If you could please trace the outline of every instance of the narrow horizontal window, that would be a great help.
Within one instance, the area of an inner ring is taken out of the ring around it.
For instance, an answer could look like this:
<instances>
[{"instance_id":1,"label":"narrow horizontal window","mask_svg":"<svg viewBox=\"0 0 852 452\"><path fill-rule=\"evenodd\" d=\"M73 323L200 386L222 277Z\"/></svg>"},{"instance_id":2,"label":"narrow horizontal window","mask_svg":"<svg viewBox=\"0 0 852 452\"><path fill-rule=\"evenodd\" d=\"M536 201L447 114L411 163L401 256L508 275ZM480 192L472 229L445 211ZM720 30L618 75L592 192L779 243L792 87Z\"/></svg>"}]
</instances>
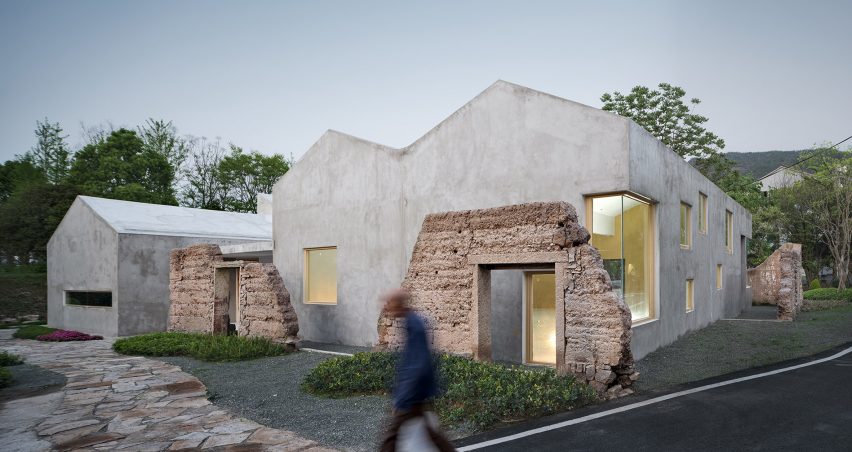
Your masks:
<instances>
[{"instance_id":1,"label":"narrow horizontal window","mask_svg":"<svg viewBox=\"0 0 852 452\"><path fill-rule=\"evenodd\" d=\"M67 305L83 306L112 307L112 293L105 291L65 291L66 296L65 299Z\"/></svg>"}]
</instances>

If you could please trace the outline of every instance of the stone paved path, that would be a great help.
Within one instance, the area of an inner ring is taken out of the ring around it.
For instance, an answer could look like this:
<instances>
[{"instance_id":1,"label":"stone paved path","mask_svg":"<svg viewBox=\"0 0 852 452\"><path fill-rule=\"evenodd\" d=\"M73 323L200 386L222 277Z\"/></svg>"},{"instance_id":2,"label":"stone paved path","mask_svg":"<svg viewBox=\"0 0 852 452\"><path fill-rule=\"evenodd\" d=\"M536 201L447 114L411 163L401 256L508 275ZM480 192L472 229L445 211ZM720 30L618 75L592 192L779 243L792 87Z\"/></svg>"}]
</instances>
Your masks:
<instances>
[{"instance_id":1,"label":"stone paved path","mask_svg":"<svg viewBox=\"0 0 852 452\"><path fill-rule=\"evenodd\" d=\"M37 435L39 443L60 450L120 450L145 451L196 449L239 451L329 451L314 442L287 431L269 428L243 418L239 418L217 407L206 398L206 388L199 380L175 366L147 358L118 355L111 350L112 340L57 343L0 339L0 349L21 355L27 362L64 374L69 381L62 391L61 400L46 418L34 420L28 430Z\"/></svg>"}]
</instances>

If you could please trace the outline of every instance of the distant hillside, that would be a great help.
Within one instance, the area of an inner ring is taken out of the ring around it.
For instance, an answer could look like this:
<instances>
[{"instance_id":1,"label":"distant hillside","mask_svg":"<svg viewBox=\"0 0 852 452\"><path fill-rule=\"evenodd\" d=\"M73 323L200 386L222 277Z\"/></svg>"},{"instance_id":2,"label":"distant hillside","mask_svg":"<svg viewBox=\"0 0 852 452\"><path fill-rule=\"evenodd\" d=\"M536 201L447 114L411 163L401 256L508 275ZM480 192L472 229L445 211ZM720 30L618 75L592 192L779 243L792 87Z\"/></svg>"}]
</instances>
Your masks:
<instances>
[{"instance_id":1,"label":"distant hillside","mask_svg":"<svg viewBox=\"0 0 852 452\"><path fill-rule=\"evenodd\" d=\"M803 151L766 151L762 152L728 152L724 154L736 164L736 169L745 174L749 174L756 178L762 177L771 171L782 165L789 165L796 162Z\"/></svg>"}]
</instances>

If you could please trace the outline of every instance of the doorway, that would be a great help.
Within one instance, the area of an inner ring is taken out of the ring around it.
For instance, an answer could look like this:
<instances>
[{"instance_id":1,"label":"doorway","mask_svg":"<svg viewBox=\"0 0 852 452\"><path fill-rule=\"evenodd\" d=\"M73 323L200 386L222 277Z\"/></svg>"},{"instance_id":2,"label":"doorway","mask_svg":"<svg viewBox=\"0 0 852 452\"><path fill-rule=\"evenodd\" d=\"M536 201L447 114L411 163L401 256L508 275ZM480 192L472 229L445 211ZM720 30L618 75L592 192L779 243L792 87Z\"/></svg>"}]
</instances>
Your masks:
<instances>
[{"instance_id":1,"label":"doorway","mask_svg":"<svg viewBox=\"0 0 852 452\"><path fill-rule=\"evenodd\" d=\"M525 363L534 364L556 365L556 284L555 273L551 271L533 271L525 273L525 285L526 289L525 298Z\"/></svg>"},{"instance_id":2,"label":"doorway","mask_svg":"<svg viewBox=\"0 0 852 452\"><path fill-rule=\"evenodd\" d=\"M239 304L239 267L237 266L215 268L214 279L214 323L213 332L217 334L237 334L239 330L240 307Z\"/></svg>"}]
</instances>

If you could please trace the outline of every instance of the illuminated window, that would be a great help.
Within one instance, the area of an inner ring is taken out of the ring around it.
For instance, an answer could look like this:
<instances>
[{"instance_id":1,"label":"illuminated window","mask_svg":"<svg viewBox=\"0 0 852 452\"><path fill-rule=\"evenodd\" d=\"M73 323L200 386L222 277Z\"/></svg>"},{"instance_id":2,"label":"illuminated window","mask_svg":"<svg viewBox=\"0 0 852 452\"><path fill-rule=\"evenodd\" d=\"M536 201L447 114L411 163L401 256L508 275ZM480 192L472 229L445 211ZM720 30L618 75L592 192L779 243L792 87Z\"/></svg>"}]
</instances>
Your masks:
<instances>
[{"instance_id":1,"label":"illuminated window","mask_svg":"<svg viewBox=\"0 0 852 452\"><path fill-rule=\"evenodd\" d=\"M706 234L708 229L708 200L707 195L699 192L699 213L698 211L699 219L699 226L698 231L702 234Z\"/></svg>"},{"instance_id":2,"label":"illuminated window","mask_svg":"<svg viewBox=\"0 0 852 452\"><path fill-rule=\"evenodd\" d=\"M654 272L653 253L653 208L649 203L627 194L619 194L587 198L586 204L587 212L586 219L588 228L592 233L591 243L599 250L612 283L613 291L621 297L630 308L633 322L655 317L652 285Z\"/></svg>"},{"instance_id":3,"label":"illuminated window","mask_svg":"<svg viewBox=\"0 0 852 452\"><path fill-rule=\"evenodd\" d=\"M717 264L716 273L716 288L718 289L722 289L723 283L723 268L721 264Z\"/></svg>"},{"instance_id":4,"label":"illuminated window","mask_svg":"<svg viewBox=\"0 0 852 452\"><path fill-rule=\"evenodd\" d=\"M327 304L337 304L337 268L336 261L337 251L335 247L305 249L304 298L304 303Z\"/></svg>"},{"instance_id":5,"label":"illuminated window","mask_svg":"<svg viewBox=\"0 0 852 452\"><path fill-rule=\"evenodd\" d=\"M687 204L681 202L680 211L680 245L682 249L689 249L691 246L691 207Z\"/></svg>"},{"instance_id":6,"label":"illuminated window","mask_svg":"<svg viewBox=\"0 0 852 452\"><path fill-rule=\"evenodd\" d=\"M733 254L733 215L731 211L726 211L725 236L725 244L728 254Z\"/></svg>"},{"instance_id":7,"label":"illuminated window","mask_svg":"<svg viewBox=\"0 0 852 452\"><path fill-rule=\"evenodd\" d=\"M528 273L526 282L527 292L527 362L545 364L556 364L556 336L555 332L556 322L556 292L555 273L549 272L547 273Z\"/></svg>"},{"instance_id":8,"label":"illuminated window","mask_svg":"<svg viewBox=\"0 0 852 452\"><path fill-rule=\"evenodd\" d=\"M694 283L693 279L686 279L686 311L689 312L694 310Z\"/></svg>"},{"instance_id":9,"label":"illuminated window","mask_svg":"<svg viewBox=\"0 0 852 452\"><path fill-rule=\"evenodd\" d=\"M111 307L112 305L112 296L111 292L103 291L66 291L65 294L66 305L82 306Z\"/></svg>"}]
</instances>

